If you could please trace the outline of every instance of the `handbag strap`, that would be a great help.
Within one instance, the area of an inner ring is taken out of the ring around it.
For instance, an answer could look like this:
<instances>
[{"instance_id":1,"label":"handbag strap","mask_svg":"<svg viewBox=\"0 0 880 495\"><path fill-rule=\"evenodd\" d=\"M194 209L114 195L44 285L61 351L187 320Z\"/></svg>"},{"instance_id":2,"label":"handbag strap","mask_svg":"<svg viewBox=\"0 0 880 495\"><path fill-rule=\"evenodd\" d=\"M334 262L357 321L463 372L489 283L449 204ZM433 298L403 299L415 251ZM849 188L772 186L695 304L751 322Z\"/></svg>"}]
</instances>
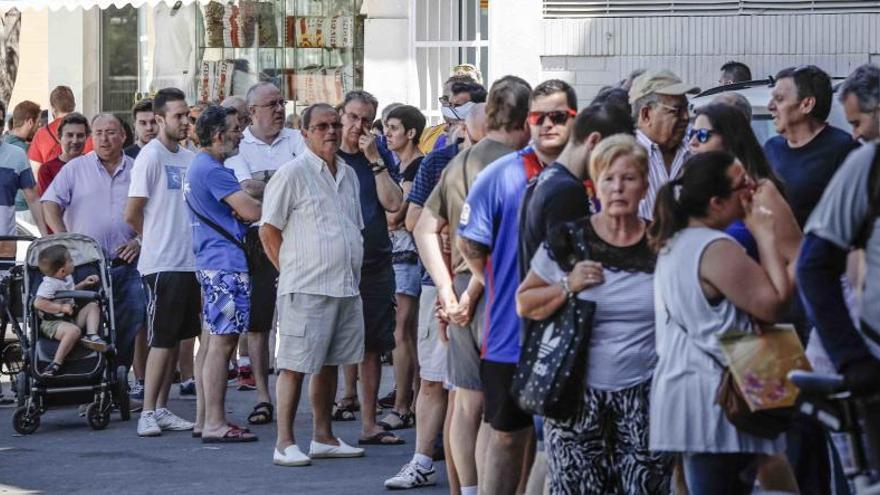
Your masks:
<instances>
[{"instance_id":1,"label":"handbag strap","mask_svg":"<svg viewBox=\"0 0 880 495\"><path fill-rule=\"evenodd\" d=\"M185 201L191 212L203 223L211 228L227 240L246 252L246 248L242 241L238 239L224 228L200 213L193 207L186 197Z\"/></svg>"}]
</instances>

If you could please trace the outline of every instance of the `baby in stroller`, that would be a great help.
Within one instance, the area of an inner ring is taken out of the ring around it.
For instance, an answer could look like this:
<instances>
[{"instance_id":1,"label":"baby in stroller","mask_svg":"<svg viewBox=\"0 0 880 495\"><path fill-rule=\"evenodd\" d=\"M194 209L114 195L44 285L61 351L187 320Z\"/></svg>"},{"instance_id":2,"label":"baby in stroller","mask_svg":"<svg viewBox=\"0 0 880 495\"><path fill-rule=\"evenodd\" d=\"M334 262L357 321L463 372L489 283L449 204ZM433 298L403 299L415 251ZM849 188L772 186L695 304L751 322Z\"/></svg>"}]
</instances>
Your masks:
<instances>
[{"instance_id":1,"label":"baby in stroller","mask_svg":"<svg viewBox=\"0 0 880 495\"><path fill-rule=\"evenodd\" d=\"M97 284L100 279L95 275L91 275L75 285L73 279L74 262L68 249L61 244L45 248L38 256L38 266L44 277L37 290L33 306L41 316L40 332L47 337L61 342L52 361L45 369L42 374L49 377L55 376L59 371L66 357L78 341L87 348L100 352L106 351L107 344L98 334L100 319L100 310L96 302L91 302L80 308L76 308L74 299L54 299L57 292L63 291L80 290ZM87 335L82 336L83 326Z\"/></svg>"}]
</instances>

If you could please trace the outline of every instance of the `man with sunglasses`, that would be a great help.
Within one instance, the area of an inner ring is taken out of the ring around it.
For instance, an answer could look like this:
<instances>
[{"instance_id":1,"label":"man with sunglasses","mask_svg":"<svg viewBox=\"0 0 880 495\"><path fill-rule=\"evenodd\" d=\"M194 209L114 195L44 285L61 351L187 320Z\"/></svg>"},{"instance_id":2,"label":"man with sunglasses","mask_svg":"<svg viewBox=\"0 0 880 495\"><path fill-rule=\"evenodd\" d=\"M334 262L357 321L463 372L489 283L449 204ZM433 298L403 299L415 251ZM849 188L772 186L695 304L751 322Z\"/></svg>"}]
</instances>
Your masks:
<instances>
[{"instance_id":1,"label":"man with sunglasses","mask_svg":"<svg viewBox=\"0 0 880 495\"><path fill-rule=\"evenodd\" d=\"M363 456L364 450L347 444L333 434L330 415L337 384L338 366L358 364L364 357L364 309L359 284L365 251L360 230L365 227L359 197L359 186L356 171L337 154L343 129L339 114L329 104L314 104L302 113L302 131L307 147L297 158L281 167L266 187L260 236L270 260L281 271L278 283L278 339L276 392L278 404L278 434L273 456L274 464L284 466L305 466L314 458L338 458ZM306 374L312 374L310 395L314 425L309 455L304 454L295 443L293 424Z\"/></svg>"},{"instance_id":2,"label":"man with sunglasses","mask_svg":"<svg viewBox=\"0 0 880 495\"><path fill-rule=\"evenodd\" d=\"M686 95L699 92L699 88L686 84L673 72L665 69L647 71L635 79L629 91L629 98L637 128L636 135L637 141L648 151L649 161L649 189L640 206L640 216L649 220L653 218L654 199L660 187L680 174L683 165L689 156L687 143L685 136L689 122L688 101Z\"/></svg>"},{"instance_id":3,"label":"man with sunglasses","mask_svg":"<svg viewBox=\"0 0 880 495\"><path fill-rule=\"evenodd\" d=\"M554 162L567 145L576 115L577 99L574 89L562 80L549 80L538 85L531 93L523 129L528 131L524 137L531 137L532 145L500 158L487 167L478 177L466 198L459 224L458 246L471 271L479 282L486 281L486 311L480 370L485 399L484 420L491 427L480 485L487 493L511 494L517 491L517 485L526 481L531 465L532 452L527 455L528 440L534 433L533 416L520 409L510 391L520 353L521 320L516 312L515 295L520 282L517 255L520 238L518 214L528 181ZM465 316L460 309L452 312L453 319Z\"/></svg>"},{"instance_id":4,"label":"man with sunglasses","mask_svg":"<svg viewBox=\"0 0 880 495\"><path fill-rule=\"evenodd\" d=\"M445 148L449 143L450 132L461 126L475 103L485 102L486 92L484 87L473 79L471 75L454 75L446 81L444 88L444 94L438 98L442 115L444 119L443 123L426 129L420 139L419 148L425 155L432 151Z\"/></svg>"},{"instance_id":5,"label":"man with sunglasses","mask_svg":"<svg viewBox=\"0 0 880 495\"><path fill-rule=\"evenodd\" d=\"M262 201L264 190L268 181L281 165L302 154L306 146L301 133L284 127L284 99L279 89L271 83L265 82L253 85L247 92L246 103L250 124L243 132L238 154L230 158L225 165L233 170L243 190L256 199ZM275 311L277 271L266 255L259 237L258 225L251 225L244 240L248 251L251 285L251 315L247 343L247 363L243 357L240 366L239 390L257 390L257 402L247 420L252 424L265 424L274 420L274 409L272 405L268 382L269 348L268 344ZM237 101L233 100L229 104L234 106ZM240 114L239 123L243 123Z\"/></svg>"}]
</instances>

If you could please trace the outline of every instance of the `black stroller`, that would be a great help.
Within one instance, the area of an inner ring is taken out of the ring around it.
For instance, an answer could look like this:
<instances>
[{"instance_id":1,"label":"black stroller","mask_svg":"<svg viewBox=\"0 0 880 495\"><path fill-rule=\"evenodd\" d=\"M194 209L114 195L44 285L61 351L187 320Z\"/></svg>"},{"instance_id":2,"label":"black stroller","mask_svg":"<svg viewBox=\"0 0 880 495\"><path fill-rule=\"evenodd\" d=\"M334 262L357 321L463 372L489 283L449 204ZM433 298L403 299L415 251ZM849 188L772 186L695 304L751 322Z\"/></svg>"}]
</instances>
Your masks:
<instances>
[{"instance_id":1,"label":"black stroller","mask_svg":"<svg viewBox=\"0 0 880 495\"><path fill-rule=\"evenodd\" d=\"M118 407L122 420L130 420L128 380L125 366L117 365L115 352L116 334L112 304L112 287L110 269L99 244L88 236L66 233L53 235L36 240L29 246L23 271L23 288L22 295L25 332L16 323L12 326L20 340L24 365L16 378L18 406L13 416L13 426L20 434L31 434L39 427L41 414L53 407L87 404L86 417L89 425L97 431L109 425L111 410ZM99 353L77 345L66 358L59 374L52 377L43 377L42 372L52 360L59 343L40 334L40 317L33 307L36 290L43 277L36 264L42 249L59 244L64 245L70 252L75 264L74 280L79 281L90 275L97 275L101 282L93 291L83 290L58 292L55 298L74 298L78 305L95 301L100 308L101 318L99 333L109 344L107 351Z\"/></svg>"}]
</instances>

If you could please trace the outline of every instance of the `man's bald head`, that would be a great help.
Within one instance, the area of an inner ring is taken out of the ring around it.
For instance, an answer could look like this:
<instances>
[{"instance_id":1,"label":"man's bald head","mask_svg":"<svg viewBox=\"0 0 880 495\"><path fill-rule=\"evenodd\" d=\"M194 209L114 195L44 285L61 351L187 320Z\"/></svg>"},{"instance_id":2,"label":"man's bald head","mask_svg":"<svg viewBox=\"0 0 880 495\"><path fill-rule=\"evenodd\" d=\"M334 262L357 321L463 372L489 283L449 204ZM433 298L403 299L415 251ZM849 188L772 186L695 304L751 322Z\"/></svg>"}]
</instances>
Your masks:
<instances>
[{"instance_id":1,"label":"man's bald head","mask_svg":"<svg viewBox=\"0 0 880 495\"><path fill-rule=\"evenodd\" d=\"M233 95L228 97L222 101L221 106L225 108L234 108L239 114L243 113L247 113L247 104L246 100L242 97L237 95Z\"/></svg>"},{"instance_id":2,"label":"man's bald head","mask_svg":"<svg viewBox=\"0 0 880 495\"><path fill-rule=\"evenodd\" d=\"M221 104L222 107L235 109L239 123L240 129L243 131L251 124L251 119L246 99L237 95L226 97Z\"/></svg>"},{"instance_id":3,"label":"man's bald head","mask_svg":"<svg viewBox=\"0 0 880 495\"><path fill-rule=\"evenodd\" d=\"M95 151L101 160L108 162L116 162L122 153L123 145L125 139L125 131L120 118L113 114L107 113L103 113L95 116L92 121L92 135Z\"/></svg>"},{"instance_id":4,"label":"man's bald head","mask_svg":"<svg viewBox=\"0 0 880 495\"><path fill-rule=\"evenodd\" d=\"M486 133L486 103L476 103L472 108L465 121L467 133L472 143L476 143L483 139Z\"/></svg>"}]
</instances>

